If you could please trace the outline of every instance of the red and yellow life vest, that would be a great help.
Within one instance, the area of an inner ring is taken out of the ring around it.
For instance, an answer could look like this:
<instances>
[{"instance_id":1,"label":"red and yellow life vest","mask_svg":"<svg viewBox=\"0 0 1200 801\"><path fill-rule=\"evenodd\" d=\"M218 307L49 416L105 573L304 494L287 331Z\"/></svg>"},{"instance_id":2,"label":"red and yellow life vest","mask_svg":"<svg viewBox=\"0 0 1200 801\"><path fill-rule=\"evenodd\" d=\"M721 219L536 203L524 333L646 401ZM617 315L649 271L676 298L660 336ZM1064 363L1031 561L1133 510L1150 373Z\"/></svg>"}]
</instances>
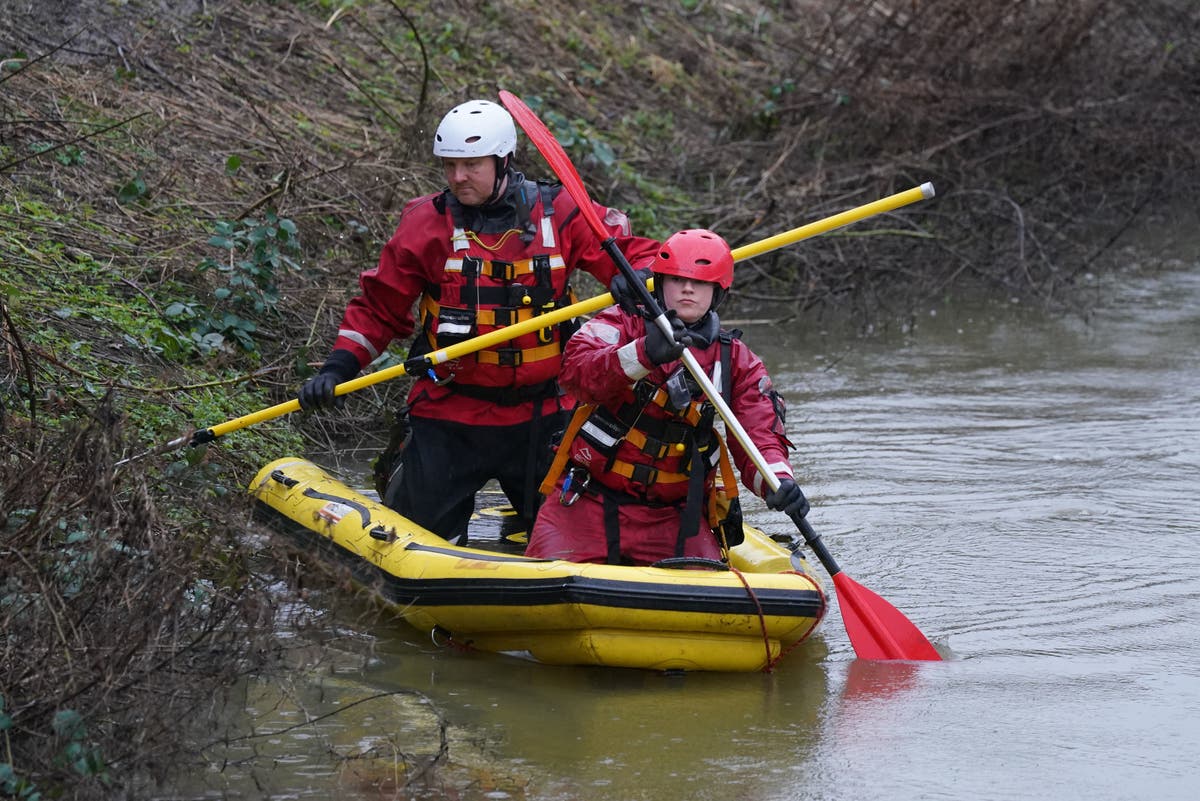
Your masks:
<instances>
[{"instance_id":1,"label":"red and yellow life vest","mask_svg":"<svg viewBox=\"0 0 1200 801\"><path fill-rule=\"evenodd\" d=\"M671 504L687 500L689 482L695 469L703 470L706 488L712 487L716 469L724 459L726 471L732 474L727 449L714 428L715 409L697 388L689 385L682 367L660 386L644 378L633 387L633 400L615 408L589 404L579 407L558 448L555 461L541 487L543 494L550 492L567 464L587 470L593 481L613 491L656 504ZM730 333L720 332L718 359L722 361L724 377L729 375ZM736 497L736 485L729 490Z\"/></svg>"},{"instance_id":2,"label":"red and yellow life vest","mask_svg":"<svg viewBox=\"0 0 1200 801\"><path fill-rule=\"evenodd\" d=\"M441 282L423 294L419 306L424 339L415 344L414 355L446 347L536 317L573 302L566 265L551 220L554 211L552 186L527 181L520 189L532 198L518 207L528 209L529 221L524 230L510 229L488 244L479 234L463 229L458 204L447 192L444 216L453 248L442 270ZM438 371L442 380L453 376L455 383L485 387L519 387L544 383L557 377L564 339L562 325L554 325L516 338L504 344L463 357Z\"/></svg>"}]
</instances>

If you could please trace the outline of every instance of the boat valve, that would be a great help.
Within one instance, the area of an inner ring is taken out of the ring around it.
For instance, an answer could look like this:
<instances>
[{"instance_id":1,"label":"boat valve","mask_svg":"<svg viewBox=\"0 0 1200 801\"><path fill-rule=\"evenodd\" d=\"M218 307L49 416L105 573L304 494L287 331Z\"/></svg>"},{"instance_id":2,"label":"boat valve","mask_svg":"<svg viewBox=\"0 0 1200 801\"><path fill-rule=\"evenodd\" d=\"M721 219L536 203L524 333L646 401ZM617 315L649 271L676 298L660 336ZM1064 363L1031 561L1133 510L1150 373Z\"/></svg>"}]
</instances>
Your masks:
<instances>
[{"instance_id":1,"label":"boat valve","mask_svg":"<svg viewBox=\"0 0 1200 801\"><path fill-rule=\"evenodd\" d=\"M377 526L369 530L368 534L372 538L389 544L397 539L397 535L392 531L381 526Z\"/></svg>"},{"instance_id":2,"label":"boat valve","mask_svg":"<svg viewBox=\"0 0 1200 801\"><path fill-rule=\"evenodd\" d=\"M289 488L296 486L299 482L299 481L286 475L282 470L275 469L270 473L270 478L276 482L284 485Z\"/></svg>"}]
</instances>

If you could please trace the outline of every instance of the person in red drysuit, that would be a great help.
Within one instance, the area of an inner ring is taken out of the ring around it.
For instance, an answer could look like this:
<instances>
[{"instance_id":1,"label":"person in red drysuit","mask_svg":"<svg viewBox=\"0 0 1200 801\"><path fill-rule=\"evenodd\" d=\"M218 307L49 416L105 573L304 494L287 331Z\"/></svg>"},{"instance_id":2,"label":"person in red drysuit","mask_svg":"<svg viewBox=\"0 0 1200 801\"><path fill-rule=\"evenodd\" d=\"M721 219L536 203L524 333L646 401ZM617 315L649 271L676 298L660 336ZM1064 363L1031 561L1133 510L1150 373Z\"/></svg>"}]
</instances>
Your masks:
<instances>
[{"instance_id":1,"label":"person in red drysuit","mask_svg":"<svg viewBox=\"0 0 1200 801\"><path fill-rule=\"evenodd\" d=\"M576 268L589 272L610 288L617 302L629 304L631 293L572 199L559 185L528 180L511 166L517 140L513 118L501 105L485 100L472 100L455 107L443 117L434 137L433 154L440 159L449 188L409 201L375 268L360 274L361 293L349 302L332 349L318 374L303 384L298 396L302 409L329 409L345 403L333 390L383 353L391 341L406 339L417 327L412 308L419 298L420 323L408 359L420 356L573 303L568 281ZM397 465L385 468L383 501L418 524L457 544L465 544L475 494L489 479L496 478L517 513L531 524L538 502L537 483L548 465L552 438L563 426L563 403L556 382L569 325L562 323L465 356L418 375L407 398L408 437ZM632 236L625 213L593 203L596 213L631 263L644 267L652 260L658 241Z\"/></svg>"},{"instance_id":2,"label":"person in red drysuit","mask_svg":"<svg viewBox=\"0 0 1200 801\"><path fill-rule=\"evenodd\" d=\"M745 485L773 508L804 516L809 505L794 478L787 454L792 446L785 434L785 407L760 359L734 333L721 330L716 310L732 282L734 265L729 245L711 230L691 229L674 234L663 243L652 266L657 298L672 320L676 336L669 340L653 322L613 307L584 324L566 347L559 383L582 403L560 444L558 456L541 488L549 497L540 509L526 550L526 556L616 564L651 564L676 557L721 560L724 548L741 542L740 514L721 525L709 503L724 450L714 428L714 408L680 362L684 346L690 349L781 483L774 493L735 439L727 444ZM732 471L727 469L725 483L732 483ZM714 535L714 522L724 542Z\"/></svg>"}]
</instances>

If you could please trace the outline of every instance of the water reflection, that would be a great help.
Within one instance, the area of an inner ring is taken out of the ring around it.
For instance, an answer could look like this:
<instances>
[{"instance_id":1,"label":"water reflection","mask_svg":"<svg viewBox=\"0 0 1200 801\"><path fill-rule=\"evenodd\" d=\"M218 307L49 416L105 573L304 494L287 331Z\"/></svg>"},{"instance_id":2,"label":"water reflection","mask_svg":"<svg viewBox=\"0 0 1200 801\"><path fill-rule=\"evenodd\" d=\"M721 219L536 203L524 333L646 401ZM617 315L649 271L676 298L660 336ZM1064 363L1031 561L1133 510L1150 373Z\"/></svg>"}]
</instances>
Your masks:
<instances>
[{"instance_id":1,"label":"water reflection","mask_svg":"<svg viewBox=\"0 0 1200 801\"><path fill-rule=\"evenodd\" d=\"M826 676L819 649L794 653L779 671L769 675L671 674L594 668L559 668L519 663L507 658L481 655L477 658L437 660L435 669L403 659L383 659L367 676L379 685L416 687L454 708L448 715L452 722L495 734L505 753L556 766L557 779L537 778L536 798L595 798L674 797L679 791L696 798L709 798L713 780L734 778L752 798L758 796L756 775L764 740L774 749L784 749L801 763L812 746L818 718L827 701Z\"/></svg>"}]
</instances>

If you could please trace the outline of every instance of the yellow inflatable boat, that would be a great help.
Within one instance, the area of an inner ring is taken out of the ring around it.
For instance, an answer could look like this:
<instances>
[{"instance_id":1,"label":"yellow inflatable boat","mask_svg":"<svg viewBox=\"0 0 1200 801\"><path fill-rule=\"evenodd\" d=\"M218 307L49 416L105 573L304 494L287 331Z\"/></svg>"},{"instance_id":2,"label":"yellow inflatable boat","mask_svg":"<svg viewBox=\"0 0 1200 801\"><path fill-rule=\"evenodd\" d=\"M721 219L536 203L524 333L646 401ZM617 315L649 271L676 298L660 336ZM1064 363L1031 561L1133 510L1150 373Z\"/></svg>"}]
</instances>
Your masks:
<instances>
[{"instance_id":1,"label":"yellow inflatable boat","mask_svg":"<svg viewBox=\"0 0 1200 801\"><path fill-rule=\"evenodd\" d=\"M375 590L397 614L419 630L432 632L435 640L562 665L595 665L663 670L748 671L769 669L815 630L828 608L825 593L800 554L747 525L745 542L731 549L729 564L681 562L673 566L631 567L533 559L521 555L523 538L503 525L512 510L483 508L472 522L471 537L481 547L457 547L420 527L365 493L353 490L316 465L300 458L283 458L266 465L250 484L258 515L274 529L296 537L301 547L347 566L357 581Z\"/></svg>"}]
</instances>

